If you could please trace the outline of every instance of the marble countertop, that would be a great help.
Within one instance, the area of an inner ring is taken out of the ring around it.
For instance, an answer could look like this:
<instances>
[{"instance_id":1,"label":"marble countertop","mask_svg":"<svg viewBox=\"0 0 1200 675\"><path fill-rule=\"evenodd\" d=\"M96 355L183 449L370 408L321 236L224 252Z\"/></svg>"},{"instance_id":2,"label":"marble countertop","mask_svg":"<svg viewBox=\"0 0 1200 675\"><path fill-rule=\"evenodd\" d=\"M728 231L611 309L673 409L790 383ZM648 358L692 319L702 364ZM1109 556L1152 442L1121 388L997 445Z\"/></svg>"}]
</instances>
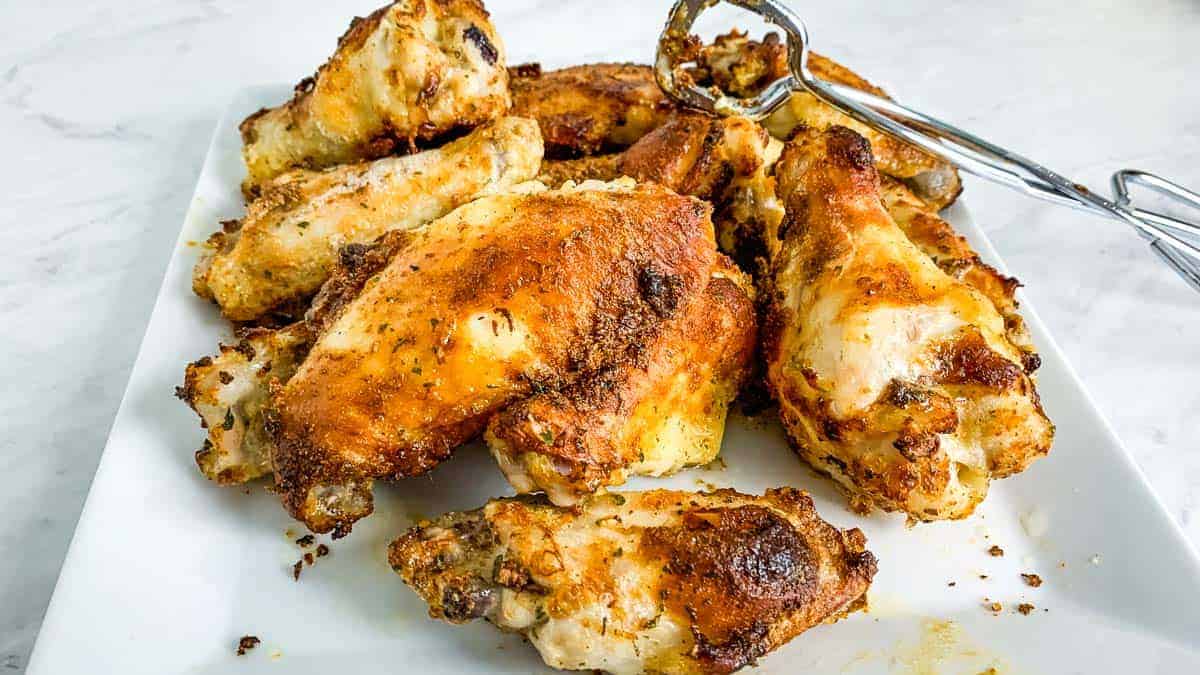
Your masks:
<instances>
[{"instance_id":1,"label":"marble countertop","mask_svg":"<svg viewBox=\"0 0 1200 675\"><path fill-rule=\"evenodd\" d=\"M93 8L82 2L5 4L0 10L0 125L7 160L1 166L0 249L7 251L0 270L0 355L6 365L0 396L0 549L0 670L23 671L128 375L215 123L235 91L248 84L299 80L326 57L352 14L373 10L372 2L133 0L118 7ZM914 105L1031 155L1081 182L1106 191L1109 174L1126 166L1154 171L1193 187L1200 186L1200 89L1195 88L1200 7L1186 0L1143 2L912 2L883 4L863 1L800 4L818 46ZM969 178L965 198L1101 408L1193 543L1200 546L1200 298L1156 260L1140 239L1119 224L1047 205ZM488 0L513 62L538 60L550 66L605 59L648 61L668 2ZM588 40L599 33L620 39Z\"/></svg>"}]
</instances>

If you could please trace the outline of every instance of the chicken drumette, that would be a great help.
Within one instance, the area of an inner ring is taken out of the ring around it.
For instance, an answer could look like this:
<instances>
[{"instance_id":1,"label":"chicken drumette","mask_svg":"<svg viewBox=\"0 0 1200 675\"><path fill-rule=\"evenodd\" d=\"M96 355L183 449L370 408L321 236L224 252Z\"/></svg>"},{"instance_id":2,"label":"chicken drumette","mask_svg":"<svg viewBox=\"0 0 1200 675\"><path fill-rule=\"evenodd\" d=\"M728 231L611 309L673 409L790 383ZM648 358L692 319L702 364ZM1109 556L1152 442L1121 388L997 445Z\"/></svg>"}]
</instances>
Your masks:
<instances>
[{"instance_id":1,"label":"chicken drumette","mask_svg":"<svg viewBox=\"0 0 1200 675\"><path fill-rule=\"evenodd\" d=\"M769 383L794 446L804 459L839 482L860 506L903 511L916 521L965 517L986 494L989 481L1016 473L1049 450L1054 429L1044 414L1031 376L1038 363L1011 298L1015 284L981 263L964 241L922 207L920 200L893 187L891 211L886 207L868 141L850 129L837 126L824 130L800 128L776 165L777 190L787 213L777 234L779 250L771 260L763 348Z\"/></svg>"}]
</instances>

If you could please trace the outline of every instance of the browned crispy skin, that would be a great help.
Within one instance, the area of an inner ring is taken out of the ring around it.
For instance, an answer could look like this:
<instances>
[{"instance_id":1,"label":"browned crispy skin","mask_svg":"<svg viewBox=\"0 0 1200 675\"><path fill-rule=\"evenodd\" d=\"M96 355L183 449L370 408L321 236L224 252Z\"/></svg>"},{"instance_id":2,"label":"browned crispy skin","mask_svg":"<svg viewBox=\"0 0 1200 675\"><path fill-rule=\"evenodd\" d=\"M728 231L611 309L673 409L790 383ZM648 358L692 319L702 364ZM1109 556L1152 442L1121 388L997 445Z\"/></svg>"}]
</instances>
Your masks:
<instances>
[{"instance_id":1,"label":"browned crispy skin","mask_svg":"<svg viewBox=\"0 0 1200 675\"><path fill-rule=\"evenodd\" d=\"M607 154L566 159L544 160L541 165L537 180L549 187L557 188L567 181L581 182L587 180L609 181L621 176L618 165L621 155L617 153Z\"/></svg>"},{"instance_id":2,"label":"browned crispy skin","mask_svg":"<svg viewBox=\"0 0 1200 675\"><path fill-rule=\"evenodd\" d=\"M758 498L727 490L705 493L666 491L616 493L587 499L575 509L556 508L534 498L493 500L477 511L448 514L414 528L390 546L389 563L430 606L430 615L456 624L484 617L501 629L524 634L551 667L619 673L729 673L751 663L816 624L838 618L864 605L866 591L877 569L860 530L841 531L820 519L806 493L779 487Z\"/></svg>"},{"instance_id":3,"label":"browned crispy skin","mask_svg":"<svg viewBox=\"0 0 1200 675\"><path fill-rule=\"evenodd\" d=\"M1054 430L1043 411L1030 373L1037 363L1022 328L1004 317L1015 305L996 305L989 296L998 282L944 224L909 214L909 230L924 246L909 239L884 206L868 142L852 130L836 126L826 130L801 129L776 164L777 187L787 215L779 234L781 246L771 265L763 347L768 382L797 451L814 467L835 477L858 505L904 511L918 521L966 517L986 494L990 480L1017 473L1049 450Z\"/></svg>"},{"instance_id":4,"label":"browned crispy skin","mask_svg":"<svg viewBox=\"0 0 1200 675\"><path fill-rule=\"evenodd\" d=\"M749 279L721 255L703 294L696 297L647 342L633 345L621 361L583 377L563 389L546 392L508 407L491 421L485 438L517 492L544 490L555 504L565 505L604 487L622 483L631 475L667 475L687 466L706 464L716 458L721 445L726 413L748 372L756 338L753 292ZM665 283L657 278L646 278L644 284Z\"/></svg>"},{"instance_id":5,"label":"browned crispy skin","mask_svg":"<svg viewBox=\"0 0 1200 675\"><path fill-rule=\"evenodd\" d=\"M763 123L777 137L785 139L801 124L821 128L837 125L847 126L869 139L878 171L905 182L938 210L953 202L961 191L961 181L953 167L915 147L867 127L823 103L807 92L798 92ZM736 96L749 96L757 93L768 84L788 74L786 46L776 33L770 33L761 41L751 40L737 30L717 37L713 43L700 49L698 59L700 66L695 75L702 83L711 83ZM811 72L819 79L851 87L884 98L890 98L885 92L844 66L822 55L810 52L808 64Z\"/></svg>"},{"instance_id":6,"label":"browned crispy skin","mask_svg":"<svg viewBox=\"0 0 1200 675\"><path fill-rule=\"evenodd\" d=\"M527 64L510 69L510 87L513 103L512 114L537 120L541 128L547 158L562 159L621 149L630 145L647 132L661 124L674 107L659 88L649 67L641 65L604 63L583 65L543 72L538 64Z\"/></svg>"},{"instance_id":7,"label":"browned crispy skin","mask_svg":"<svg viewBox=\"0 0 1200 675\"><path fill-rule=\"evenodd\" d=\"M952 226L938 215L936 207L921 199L905 185L897 180L881 176L881 195L885 208L909 240L933 260L944 273L968 284L986 296L1004 319L1007 338L1021 350L1026 372L1034 372L1040 364L1040 358L1035 351L1027 326L1018 311L1019 305L1014 295L1021 284L1016 279L1005 275L983 261L965 238L954 230Z\"/></svg>"},{"instance_id":8,"label":"browned crispy skin","mask_svg":"<svg viewBox=\"0 0 1200 675\"><path fill-rule=\"evenodd\" d=\"M243 152L248 174L242 189L252 196L263 182L293 167L317 169L345 162L382 157L478 125L503 114L510 104L503 46L479 0L406 0L387 5L364 18L356 18L338 42L336 51L314 76L300 81L291 100L276 108L259 110L242 122Z\"/></svg>"},{"instance_id":9,"label":"browned crispy skin","mask_svg":"<svg viewBox=\"0 0 1200 675\"><path fill-rule=\"evenodd\" d=\"M539 388L556 387L620 361L631 347L654 336L676 312L704 290L717 259L708 205L656 186L625 183L605 188L482 197L424 228L384 238L391 253L385 266L365 263L368 277L352 300L358 281L334 280L347 291L319 298L312 318L318 338L294 377L274 393L268 424L276 444L274 463L277 484L290 511L315 531L347 531L354 520L370 512L370 479L421 474L446 458L454 447L479 433L492 413Z\"/></svg>"}]
</instances>

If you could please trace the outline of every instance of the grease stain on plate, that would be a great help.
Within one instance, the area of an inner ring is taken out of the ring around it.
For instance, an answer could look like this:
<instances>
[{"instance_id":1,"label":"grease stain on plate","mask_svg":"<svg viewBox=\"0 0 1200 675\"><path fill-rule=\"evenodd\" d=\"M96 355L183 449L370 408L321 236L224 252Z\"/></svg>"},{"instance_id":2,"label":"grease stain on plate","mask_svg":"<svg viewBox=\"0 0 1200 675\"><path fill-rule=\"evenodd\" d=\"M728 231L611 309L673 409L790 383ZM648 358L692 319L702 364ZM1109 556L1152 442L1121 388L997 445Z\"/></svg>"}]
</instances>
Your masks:
<instances>
[{"instance_id":1,"label":"grease stain on plate","mask_svg":"<svg viewBox=\"0 0 1200 675\"><path fill-rule=\"evenodd\" d=\"M958 624L948 620L926 619L921 622L920 634L916 642L901 641L895 648L890 663L892 671L914 675L938 675L942 673L994 673L998 675L1011 672L1003 659L974 644Z\"/></svg>"}]
</instances>

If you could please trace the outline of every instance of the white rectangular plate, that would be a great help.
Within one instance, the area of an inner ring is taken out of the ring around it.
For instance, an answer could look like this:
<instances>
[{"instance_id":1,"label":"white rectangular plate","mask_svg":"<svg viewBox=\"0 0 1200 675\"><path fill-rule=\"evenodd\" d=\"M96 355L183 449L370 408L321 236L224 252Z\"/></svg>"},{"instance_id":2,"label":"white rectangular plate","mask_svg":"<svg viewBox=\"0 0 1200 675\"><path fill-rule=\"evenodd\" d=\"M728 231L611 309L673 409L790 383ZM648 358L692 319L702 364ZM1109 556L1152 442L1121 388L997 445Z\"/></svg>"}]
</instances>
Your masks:
<instances>
[{"instance_id":1,"label":"white rectangular plate","mask_svg":"<svg viewBox=\"0 0 1200 675\"><path fill-rule=\"evenodd\" d=\"M262 488L219 488L198 474L192 455L204 436L193 413L171 395L187 362L213 351L230 334L215 308L190 292L190 274L198 248L221 220L241 216L238 121L253 110L286 99L287 88L248 89L237 98L217 130L32 658L30 675L249 672L330 673L396 673L536 672L543 667L533 649L481 622L463 628L430 621L425 606L385 564L385 546L416 518L479 505L510 490L485 450L466 446L430 475L377 487L377 511L294 582L290 567L303 553L292 541L304 532ZM1098 412L1030 307L1024 307L1043 359L1039 385L1047 412L1059 427L1054 450L1024 474L996 483L983 506L970 520L907 527L899 515L854 516L829 482L814 475L794 456L774 420L731 417L722 455L727 469L689 471L667 480L636 480L628 488L731 486L753 494L784 483L812 492L821 515L839 526L862 528L881 563L870 595L871 611L809 631L762 661L758 672L979 672L993 666L1002 672L1200 672L1200 562ZM959 202L948 217L995 264L997 256ZM246 633L261 637L262 645L242 658L233 655L237 639ZM1020 572L1037 572L1046 582L1037 590L1022 584ZM985 598L1003 604L999 615L984 607ZM1029 616L1015 611L1023 601L1037 607ZM986 553L993 544L1004 549L1002 558Z\"/></svg>"}]
</instances>

